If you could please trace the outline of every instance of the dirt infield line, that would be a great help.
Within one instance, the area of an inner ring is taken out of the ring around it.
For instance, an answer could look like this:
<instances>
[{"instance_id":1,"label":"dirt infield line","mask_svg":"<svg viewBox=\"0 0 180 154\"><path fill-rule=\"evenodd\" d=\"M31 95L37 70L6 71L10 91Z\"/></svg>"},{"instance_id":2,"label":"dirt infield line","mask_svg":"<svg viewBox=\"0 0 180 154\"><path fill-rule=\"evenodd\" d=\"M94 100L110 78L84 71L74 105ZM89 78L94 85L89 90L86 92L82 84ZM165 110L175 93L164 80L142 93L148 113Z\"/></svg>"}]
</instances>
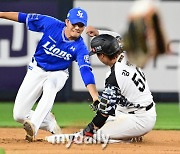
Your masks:
<instances>
[{"instance_id":1,"label":"dirt infield line","mask_svg":"<svg viewBox=\"0 0 180 154\"><path fill-rule=\"evenodd\" d=\"M45 137L51 135L50 133L43 131L39 131L39 133L37 137L35 142L31 143L29 143L24 140L25 132L22 128L0 128L0 148L1 146L4 150L5 149L6 154L30 154L34 153L39 154L60 154L58 153L67 154L132 154L145 154L143 153L150 154L180 154L180 131L166 131L154 130L144 136L144 139L142 143L122 143L110 144L104 149L102 149L101 145L97 144L89 145L81 144L83 145L77 145L73 144L70 148L66 148L65 144L58 144L54 145L47 142L43 140ZM80 130L77 128L63 128L63 132L66 133L70 133L75 132Z\"/></svg>"}]
</instances>

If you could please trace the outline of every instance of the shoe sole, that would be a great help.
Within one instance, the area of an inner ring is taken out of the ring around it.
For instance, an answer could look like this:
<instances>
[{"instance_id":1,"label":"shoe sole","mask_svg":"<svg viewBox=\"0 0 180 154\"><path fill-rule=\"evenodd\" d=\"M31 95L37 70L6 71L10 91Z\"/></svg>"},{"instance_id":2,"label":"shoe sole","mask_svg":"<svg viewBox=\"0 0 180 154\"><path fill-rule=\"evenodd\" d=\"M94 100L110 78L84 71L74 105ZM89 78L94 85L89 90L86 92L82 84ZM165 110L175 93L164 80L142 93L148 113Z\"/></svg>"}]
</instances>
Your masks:
<instances>
[{"instance_id":1,"label":"shoe sole","mask_svg":"<svg viewBox=\"0 0 180 154\"><path fill-rule=\"evenodd\" d=\"M26 121L25 120L24 127L24 128L27 134L26 133L25 140L27 140L29 142L33 142L34 140L34 131L33 127L34 129L33 125Z\"/></svg>"}]
</instances>

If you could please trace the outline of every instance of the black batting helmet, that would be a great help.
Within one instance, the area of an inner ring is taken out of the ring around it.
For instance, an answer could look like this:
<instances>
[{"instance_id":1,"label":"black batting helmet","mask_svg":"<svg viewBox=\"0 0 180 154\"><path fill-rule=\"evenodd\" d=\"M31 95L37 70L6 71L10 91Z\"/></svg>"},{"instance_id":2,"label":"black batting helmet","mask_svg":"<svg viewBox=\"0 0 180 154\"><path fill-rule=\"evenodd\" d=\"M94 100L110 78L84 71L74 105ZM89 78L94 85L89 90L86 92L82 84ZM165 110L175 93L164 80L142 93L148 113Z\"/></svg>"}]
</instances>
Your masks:
<instances>
[{"instance_id":1,"label":"black batting helmet","mask_svg":"<svg viewBox=\"0 0 180 154\"><path fill-rule=\"evenodd\" d=\"M96 36L96 37L92 39L91 44L91 50L90 55L92 55L98 53L102 53L106 55L112 55L119 51L121 48L116 38L108 34L102 34L98 36Z\"/></svg>"}]
</instances>

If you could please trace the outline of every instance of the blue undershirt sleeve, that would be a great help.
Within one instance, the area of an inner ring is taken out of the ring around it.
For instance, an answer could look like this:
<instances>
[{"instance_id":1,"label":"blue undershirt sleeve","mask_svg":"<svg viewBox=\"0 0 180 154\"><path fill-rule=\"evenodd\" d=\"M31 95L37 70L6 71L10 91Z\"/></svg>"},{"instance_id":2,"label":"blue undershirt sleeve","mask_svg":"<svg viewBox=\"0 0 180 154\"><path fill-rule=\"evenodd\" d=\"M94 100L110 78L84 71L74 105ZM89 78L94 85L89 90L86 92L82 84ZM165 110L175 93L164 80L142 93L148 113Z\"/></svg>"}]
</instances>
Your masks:
<instances>
[{"instance_id":1,"label":"blue undershirt sleeve","mask_svg":"<svg viewBox=\"0 0 180 154\"><path fill-rule=\"evenodd\" d=\"M23 13L19 12L18 18L18 22L22 23L26 23L27 14L25 13Z\"/></svg>"},{"instance_id":2,"label":"blue undershirt sleeve","mask_svg":"<svg viewBox=\"0 0 180 154\"><path fill-rule=\"evenodd\" d=\"M90 67L86 66L80 68L81 75L85 85L86 86L89 84L95 84L95 79Z\"/></svg>"}]
</instances>

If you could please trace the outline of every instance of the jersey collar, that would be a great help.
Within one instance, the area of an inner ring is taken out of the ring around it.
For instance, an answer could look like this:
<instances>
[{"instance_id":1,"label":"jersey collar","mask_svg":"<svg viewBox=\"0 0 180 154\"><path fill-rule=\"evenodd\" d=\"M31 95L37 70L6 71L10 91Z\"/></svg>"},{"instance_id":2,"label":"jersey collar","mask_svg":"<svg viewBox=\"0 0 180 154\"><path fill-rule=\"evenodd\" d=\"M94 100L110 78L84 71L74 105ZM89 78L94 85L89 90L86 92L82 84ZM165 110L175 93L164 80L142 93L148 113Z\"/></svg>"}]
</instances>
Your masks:
<instances>
[{"instance_id":1,"label":"jersey collar","mask_svg":"<svg viewBox=\"0 0 180 154\"><path fill-rule=\"evenodd\" d=\"M76 40L68 40L68 39L65 35L65 28L67 27L64 27L62 31L62 35L61 33L62 37L62 40L65 42L74 42Z\"/></svg>"}]
</instances>

